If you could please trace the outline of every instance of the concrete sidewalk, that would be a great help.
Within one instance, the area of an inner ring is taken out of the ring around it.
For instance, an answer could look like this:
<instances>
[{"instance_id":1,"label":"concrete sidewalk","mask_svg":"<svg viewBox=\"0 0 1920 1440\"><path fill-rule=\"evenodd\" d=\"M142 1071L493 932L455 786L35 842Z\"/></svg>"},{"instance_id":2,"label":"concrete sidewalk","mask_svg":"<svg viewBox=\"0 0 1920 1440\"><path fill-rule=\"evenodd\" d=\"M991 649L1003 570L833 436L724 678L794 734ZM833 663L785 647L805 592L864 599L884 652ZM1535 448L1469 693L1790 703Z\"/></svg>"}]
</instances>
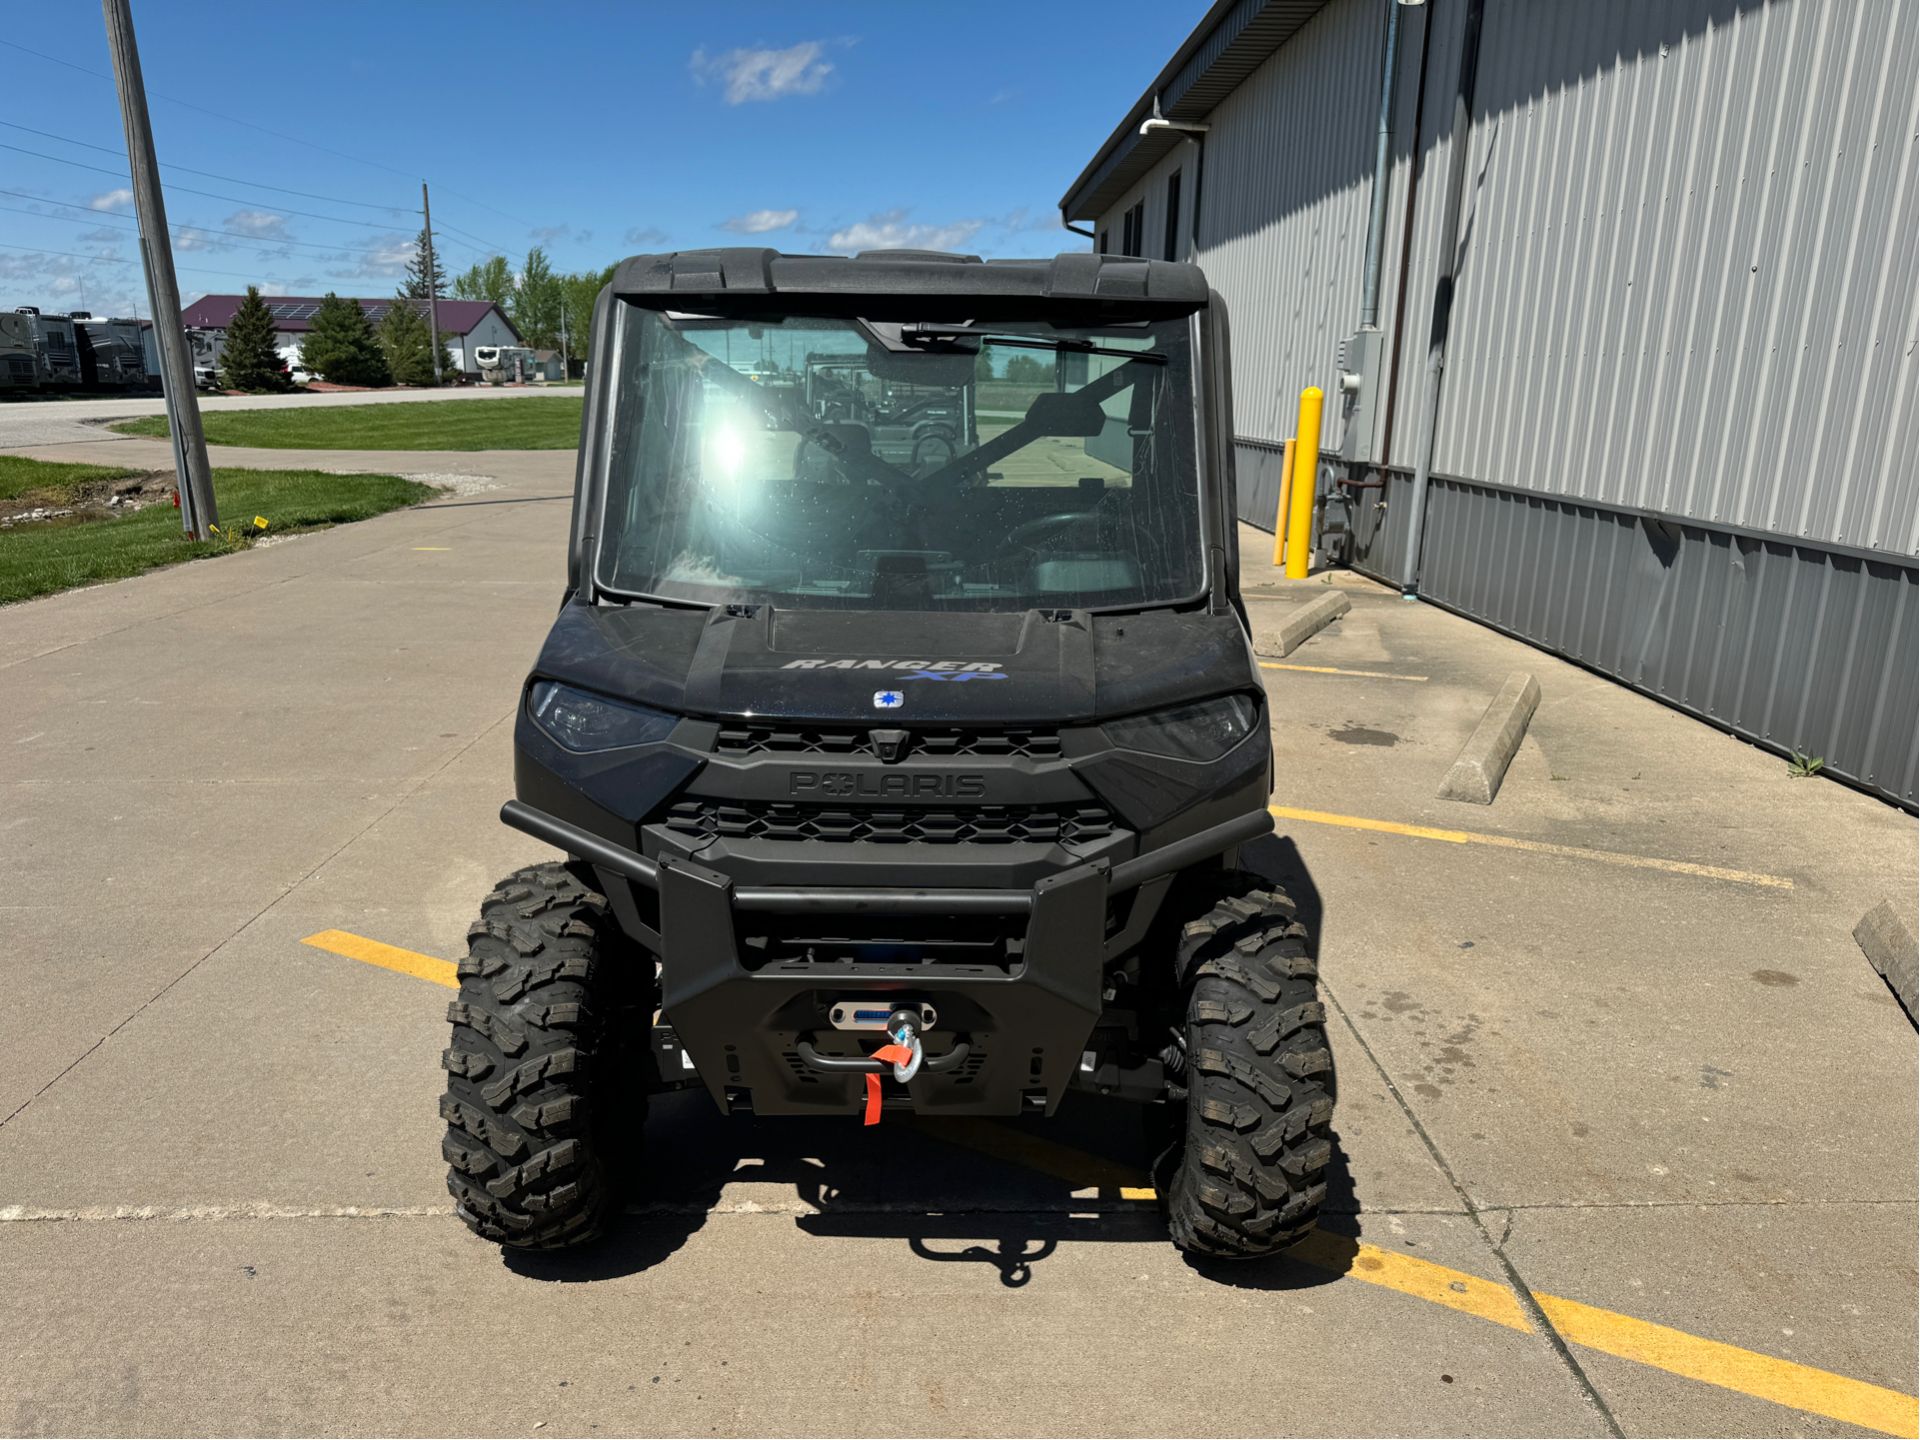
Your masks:
<instances>
[{"instance_id":1,"label":"concrete sidewalk","mask_svg":"<svg viewBox=\"0 0 1920 1440\"><path fill-rule=\"evenodd\" d=\"M1143 1203L1144 1140L1125 1107L1070 1102L1054 1127L720 1121L699 1095L661 1103L649 1124L651 1208L582 1260L505 1260L450 1218L438 1150L445 989L299 943L331 928L450 958L491 880L551 852L499 824L518 686L559 600L572 455L218 451L218 463L488 473L500 488L0 612L0 977L14 1022L0 1056L0 1428L10 1433L552 1433L1867 1434L1915 1389L1915 1034L1849 936L1874 900L1912 898L1915 821L1533 650L1345 575L1352 610L1270 671L1281 836L1255 853L1318 913L1340 1091L1332 1230L1358 1238L1313 1257L1217 1269L1182 1263ZM1461 806L1432 791L1502 678L1516 668L1538 675L1544 698L1495 805ZM1256 566L1269 539L1249 533L1246 583L1275 606L1312 594Z\"/></svg>"}]
</instances>

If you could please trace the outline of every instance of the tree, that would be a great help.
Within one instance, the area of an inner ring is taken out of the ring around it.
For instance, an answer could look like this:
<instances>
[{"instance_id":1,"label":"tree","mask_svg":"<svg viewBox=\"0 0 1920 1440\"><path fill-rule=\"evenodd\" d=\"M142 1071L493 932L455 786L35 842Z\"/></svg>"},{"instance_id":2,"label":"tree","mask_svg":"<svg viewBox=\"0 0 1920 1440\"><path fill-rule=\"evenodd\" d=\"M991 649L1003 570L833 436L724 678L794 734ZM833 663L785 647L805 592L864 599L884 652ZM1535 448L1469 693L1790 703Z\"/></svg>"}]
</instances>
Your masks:
<instances>
[{"instance_id":1,"label":"tree","mask_svg":"<svg viewBox=\"0 0 1920 1440\"><path fill-rule=\"evenodd\" d=\"M392 383L392 374L368 317L357 302L328 292L312 319L310 331L301 351L305 367L330 383L346 385L382 386Z\"/></svg>"},{"instance_id":2,"label":"tree","mask_svg":"<svg viewBox=\"0 0 1920 1440\"><path fill-rule=\"evenodd\" d=\"M487 301L499 306L505 311L509 309L514 295L515 285L510 267L504 257L496 255L490 257L483 263L472 266L453 280L452 294L459 299Z\"/></svg>"},{"instance_id":3,"label":"tree","mask_svg":"<svg viewBox=\"0 0 1920 1440\"><path fill-rule=\"evenodd\" d=\"M270 393L283 392L292 388L286 365L278 352L273 318L256 287L250 286L227 328L221 363L222 382L226 388L251 393Z\"/></svg>"},{"instance_id":4,"label":"tree","mask_svg":"<svg viewBox=\"0 0 1920 1440\"><path fill-rule=\"evenodd\" d=\"M600 291L612 278L615 266L609 266L602 270L583 272L562 277L561 284L566 325L566 346L570 366L576 366L588 351L594 308Z\"/></svg>"},{"instance_id":5,"label":"tree","mask_svg":"<svg viewBox=\"0 0 1920 1440\"><path fill-rule=\"evenodd\" d=\"M1038 385L1046 382L1050 378L1047 366L1034 356L1021 354L1012 357L1005 363L1004 378L1011 382L1028 385Z\"/></svg>"},{"instance_id":6,"label":"tree","mask_svg":"<svg viewBox=\"0 0 1920 1440\"><path fill-rule=\"evenodd\" d=\"M416 237L415 252L408 264L398 295L403 298L420 299L443 296L446 292L446 277L437 252L433 253L431 263L431 285L429 285L428 244L427 230L423 227Z\"/></svg>"},{"instance_id":7,"label":"tree","mask_svg":"<svg viewBox=\"0 0 1920 1440\"><path fill-rule=\"evenodd\" d=\"M430 385L434 383L432 336L425 316L414 305L403 300L390 306L379 327L378 340L394 382L403 385Z\"/></svg>"},{"instance_id":8,"label":"tree","mask_svg":"<svg viewBox=\"0 0 1920 1440\"><path fill-rule=\"evenodd\" d=\"M554 272L544 250L536 246L529 252L517 282L513 299L512 318L527 345L536 349L555 349L559 342L560 314L564 299L561 280Z\"/></svg>"}]
</instances>

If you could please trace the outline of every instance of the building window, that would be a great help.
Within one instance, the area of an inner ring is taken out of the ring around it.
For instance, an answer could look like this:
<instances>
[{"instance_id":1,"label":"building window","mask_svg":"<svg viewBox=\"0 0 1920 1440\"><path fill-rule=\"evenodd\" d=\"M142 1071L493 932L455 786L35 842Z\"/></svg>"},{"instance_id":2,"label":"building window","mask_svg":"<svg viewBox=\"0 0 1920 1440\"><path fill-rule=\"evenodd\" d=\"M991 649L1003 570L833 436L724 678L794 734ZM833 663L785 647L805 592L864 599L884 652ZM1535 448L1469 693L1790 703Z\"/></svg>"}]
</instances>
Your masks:
<instances>
[{"instance_id":1,"label":"building window","mask_svg":"<svg viewBox=\"0 0 1920 1440\"><path fill-rule=\"evenodd\" d=\"M1144 199L1127 210L1123 218L1122 254L1139 258L1144 252Z\"/></svg>"},{"instance_id":2,"label":"building window","mask_svg":"<svg viewBox=\"0 0 1920 1440\"><path fill-rule=\"evenodd\" d=\"M1098 233L1097 246L1097 253L1104 255L1108 253L1109 247L1109 231L1103 230Z\"/></svg>"},{"instance_id":3,"label":"building window","mask_svg":"<svg viewBox=\"0 0 1920 1440\"><path fill-rule=\"evenodd\" d=\"M1166 202L1166 218L1164 244L1164 259L1171 261L1180 259L1180 218L1181 172L1177 170L1169 177Z\"/></svg>"}]
</instances>

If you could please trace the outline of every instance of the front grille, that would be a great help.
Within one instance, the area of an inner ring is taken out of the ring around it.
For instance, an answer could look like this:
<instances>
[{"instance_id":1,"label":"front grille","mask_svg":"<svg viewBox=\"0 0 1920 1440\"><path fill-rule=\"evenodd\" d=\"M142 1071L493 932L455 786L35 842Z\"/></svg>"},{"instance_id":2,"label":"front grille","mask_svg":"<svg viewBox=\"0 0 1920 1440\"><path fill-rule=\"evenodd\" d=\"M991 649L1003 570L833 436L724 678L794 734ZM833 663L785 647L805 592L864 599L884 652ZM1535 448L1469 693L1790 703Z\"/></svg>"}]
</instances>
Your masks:
<instances>
[{"instance_id":1,"label":"front grille","mask_svg":"<svg viewBox=\"0 0 1920 1440\"><path fill-rule=\"evenodd\" d=\"M690 799L673 804L665 818L665 826L676 833L702 838L889 843L917 842L987 844L1050 843L1081 846L1114 834L1113 816L1103 807L1093 803L1061 806L985 806L964 810L859 808L778 803L749 807L708 799Z\"/></svg>"},{"instance_id":2,"label":"front grille","mask_svg":"<svg viewBox=\"0 0 1920 1440\"><path fill-rule=\"evenodd\" d=\"M769 725L733 724L721 726L715 745L715 753L739 755L772 754L817 754L847 756L876 756L869 729L854 727L786 727ZM905 754L926 758L971 757L1019 757L1040 760L1057 759L1061 753L1060 735L1055 731L1029 728L989 729L912 729Z\"/></svg>"},{"instance_id":3,"label":"front grille","mask_svg":"<svg viewBox=\"0 0 1920 1440\"><path fill-rule=\"evenodd\" d=\"M6 360L8 372L13 379L29 381L35 377L35 363L30 355L7 355Z\"/></svg>"}]
</instances>

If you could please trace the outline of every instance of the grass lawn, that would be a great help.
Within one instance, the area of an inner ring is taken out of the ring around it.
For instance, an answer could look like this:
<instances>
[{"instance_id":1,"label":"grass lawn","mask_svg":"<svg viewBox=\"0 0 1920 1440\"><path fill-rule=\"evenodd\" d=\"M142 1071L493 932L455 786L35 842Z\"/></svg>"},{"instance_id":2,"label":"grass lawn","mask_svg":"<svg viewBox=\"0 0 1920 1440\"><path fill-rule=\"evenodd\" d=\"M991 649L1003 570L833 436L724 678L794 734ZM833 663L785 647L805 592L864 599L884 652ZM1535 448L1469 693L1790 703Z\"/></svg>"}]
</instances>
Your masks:
<instances>
[{"instance_id":1,"label":"grass lawn","mask_svg":"<svg viewBox=\"0 0 1920 1440\"><path fill-rule=\"evenodd\" d=\"M160 566L227 552L231 547L218 542L198 543L183 537L178 510L160 503L131 513L101 518L83 517L18 525L0 531L0 604L79 586L127 577ZM223 518L246 532L256 515L267 518L271 535L354 521L417 503L437 493L431 487L390 475L335 475L316 471L214 470L215 501ZM39 493L52 487L116 477L108 467L63 465L0 456L0 495ZM18 472L19 466L33 466L44 472L91 470L99 473L86 477Z\"/></svg>"},{"instance_id":2,"label":"grass lawn","mask_svg":"<svg viewBox=\"0 0 1920 1440\"><path fill-rule=\"evenodd\" d=\"M465 451L575 449L579 440L583 399L577 396L304 407L296 403L278 409L203 412L203 426L209 444L304 449L426 450ZM110 428L124 434L165 437L168 432L164 416L151 416L114 423Z\"/></svg>"},{"instance_id":3,"label":"grass lawn","mask_svg":"<svg viewBox=\"0 0 1920 1440\"><path fill-rule=\"evenodd\" d=\"M41 505L58 505L71 499L81 486L91 483L129 478L139 472L118 467L89 464L43 462L16 456L0 455L0 502L7 502L6 513Z\"/></svg>"}]
</instances>

